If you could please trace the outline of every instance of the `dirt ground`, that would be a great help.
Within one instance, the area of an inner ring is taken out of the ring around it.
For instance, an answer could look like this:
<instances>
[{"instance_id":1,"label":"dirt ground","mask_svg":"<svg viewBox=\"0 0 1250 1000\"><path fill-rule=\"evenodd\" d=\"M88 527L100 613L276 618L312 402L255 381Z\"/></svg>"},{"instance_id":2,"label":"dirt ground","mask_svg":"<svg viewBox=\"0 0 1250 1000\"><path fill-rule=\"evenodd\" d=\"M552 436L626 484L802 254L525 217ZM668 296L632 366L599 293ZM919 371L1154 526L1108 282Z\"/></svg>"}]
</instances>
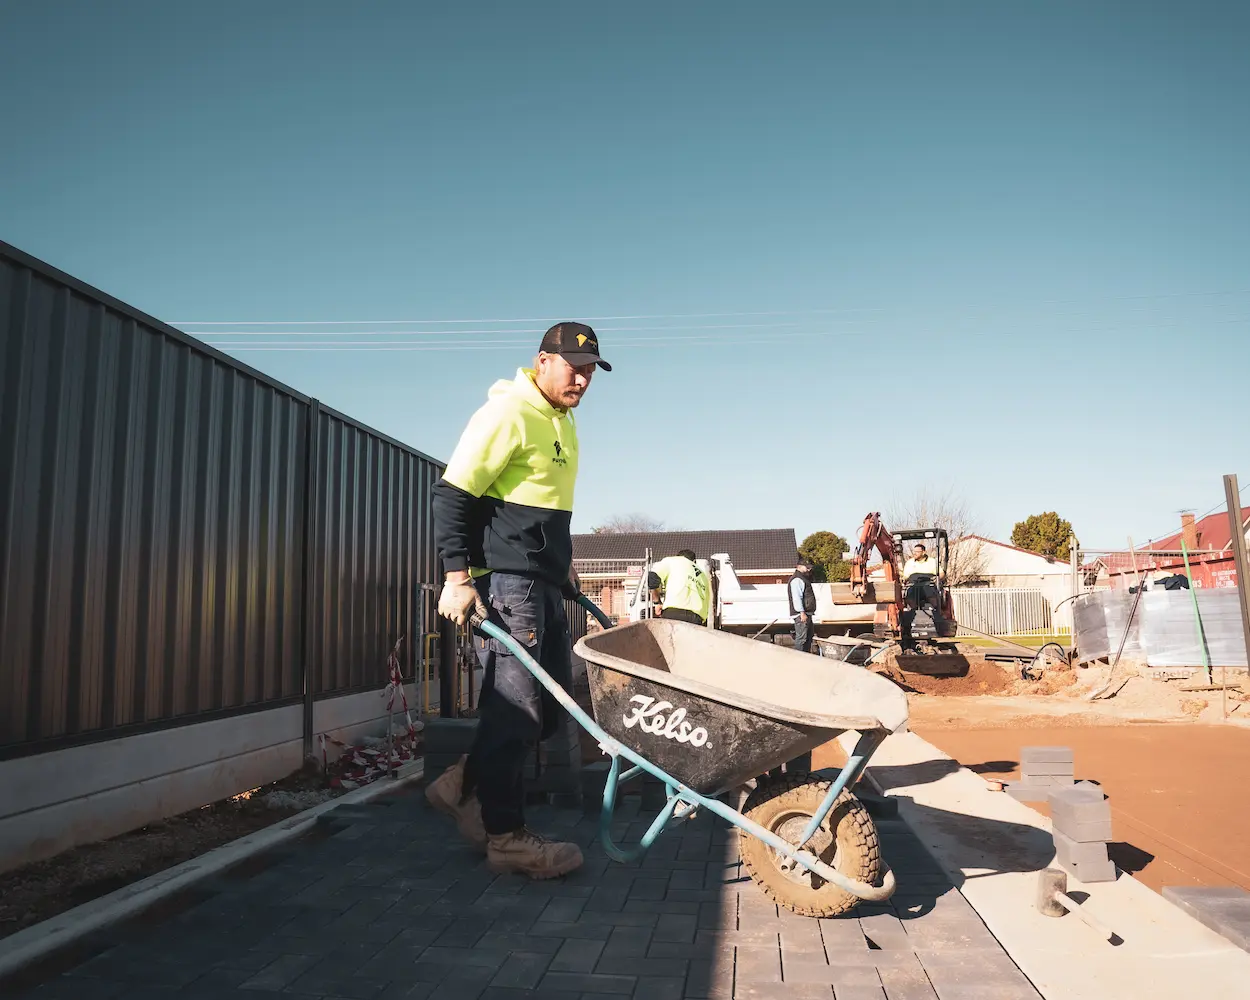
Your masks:
<instances>
[{"instance_id":1,"label":"dirt ground","mask_svg":"<svg viewBox=\"0 0 1250 1000\"><path fill-rule=\"evenodd\" d=\"M4 937L263 828L339 793L325 787L326 779L319 769L311 769L255 790L101 842L70 850L51 859L0 874L0 938Z\"/></svg>"},{"instance_id":2,"label":"dirt ground","mask_svg":"<svg viewBox=\"0 0 1250 1000\"><path fill-rule=\"evenodd\" d=\"M1250 712L1240 692L1183 691L1194 682L1171 683L1123 670L1117 673L1114 698L1092 701L1087 696L1107 684L1105 667L1054 672L1036 682L1021 681L1004 672L998 683L971 670L966 678L901 678L909 692L910 728L964 765L990 777L1017 777L1020 748L1026 745L1060 745L1074 748L1078 779L1096 780L1109 795L1115 841L1110 850L1114 861L1156 891L1167 885L1239 886L1250 890L1250 839L1244 835L1250 820L1250 803L1239 791L1240 777L1250 769L1250 720L1242 717ZM837 744L816 751L813 762L816 767L839 765L845 758ZM1047 815L1045 803L1032 806Z\"/></svg>"},{"instance_id":3,"label":"dirt ground","mask_svg":"<svg viewBox=\"0 0 1250 1000\"><path fill-rule=\"evenodd\" d=\"M1051 725L1032 725L1022 730L1014 718L1009 726L931 726L919 722L912 727L919 735L973 770L988 776L1019 777L1019 750L1026 745L1060 745L1074 748L1077 778L1097 781L1109 796L1115 841L1109 851L1115 863L1158 892L1164 885L1250 887L1250 839L1244 834L1250 822L1250 805L1240 788L1243 776L1250 771L1250 729L1235 726L1183 724L1068 724L1068 720L1051 718ZM1049 807L1040 802L1031 806L1046 815Z\"/></svg>"}]
</instances>

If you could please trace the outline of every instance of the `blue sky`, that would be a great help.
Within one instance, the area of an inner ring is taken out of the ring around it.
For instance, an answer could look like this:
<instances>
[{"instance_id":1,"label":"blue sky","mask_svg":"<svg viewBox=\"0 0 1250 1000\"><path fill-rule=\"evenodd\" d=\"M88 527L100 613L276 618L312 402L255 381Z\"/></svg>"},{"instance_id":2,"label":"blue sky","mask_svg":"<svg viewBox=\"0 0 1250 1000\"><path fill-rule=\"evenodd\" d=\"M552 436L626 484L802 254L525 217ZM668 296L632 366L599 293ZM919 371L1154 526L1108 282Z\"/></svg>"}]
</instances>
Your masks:
<instances>
[{"instance_id":1,"label":"blue sky","mask_svg":"<svg viewBox=\"0 0 1250 1000\"><path fill-rule=\"evenodd\" d=\"M1238 3L565 3L0 3L0 238L220 346L268 374L444 459L491 382L525 364L550 320L591 318L616 371L599 375L579 413L583 455L574 527L637 510L686 528L790 526L850 534L865 514L923 490L961 495L998 538L1029 513L1058 509L1091 548L1168 534L1183 507L1203 513L1222 500L1222 473L1250 474L1246 347L1250 320L1250 144L1250 5ZM275 342L299 350L241 350Z\"/></svg>"}]
</instances>

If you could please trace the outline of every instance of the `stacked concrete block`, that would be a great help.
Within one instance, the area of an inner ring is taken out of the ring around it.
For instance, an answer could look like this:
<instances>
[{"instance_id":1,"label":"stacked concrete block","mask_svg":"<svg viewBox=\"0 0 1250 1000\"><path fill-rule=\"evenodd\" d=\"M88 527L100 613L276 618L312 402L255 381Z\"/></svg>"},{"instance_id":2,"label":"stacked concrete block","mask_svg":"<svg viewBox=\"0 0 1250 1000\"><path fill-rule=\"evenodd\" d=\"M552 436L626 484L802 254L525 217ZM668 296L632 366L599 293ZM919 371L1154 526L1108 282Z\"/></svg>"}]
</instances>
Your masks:
<instances>
[{"instance_id":1,"label":"stacked concrete block","mask_svg":"<svg viewBox=\"0 0 1250 1000\"><path fill-rule=\"evenodd\" d=\"M431 782L470 751L476 734L477 719L428 719L422 734L424 745L424 774L426 782Z\"/></svg>"},{"instance_id":2,"label":"stacked concrete block","mask_svg":"<svg viewBox=\"0 0 1250 1000\"><path fill-rule=\"evenodd\" d=\"M1074 785L1074 755L1071 748L1052 746L1028 746L1021 750L1021 781L1007 784L1007 792L1020 801L1031 802L1046 802L1051 792L1057 788Z\"/></svg>"},{"instance_id":3,"label":"stacked concrete block","mask_svg":"<svg viewBox=\"0 0 1250 1000\"><path fill-rule=\"evenodd\" d=\"M1114 881L1117 875L1114 864L1108 857L1107 844L1111 837L1111 819L1109 805L1101 789L1090 782L1083 782L1064 788L1053 790L1049 798L1057 863L1073 877L1083 883Z\"/></svg>"},{"instance_id":4,"label":"stacked concrete block","mask_svg":"<svg viewBox=\"0 0 1250 1000\"><path fill-rule=\"evenodd\" d=\"M528 762L526 773L527 797L532 801L542 801L561 807L581 807L581 770L580 727L568 716L562 713L559 728L549 739L541 743Z\"/></svg>"},{"instance_id":5,"label":"stacked concrete block","mask_svg":"<svg viewBox=\"0 0 1250 1000\"><path fill-rule=\"evenodd\" d=\"M640 797L639 808L645 813L657 812L667 804L667 791L664 783L645 772L618 786L617 803L629 797ZM597 814L601 809L604 790L611 763L606 760L581 766L580 783L583 809L588 813ZM622 761L621 772L627 771L632 766L628 761Z\"/></svg>"}]
</instances>

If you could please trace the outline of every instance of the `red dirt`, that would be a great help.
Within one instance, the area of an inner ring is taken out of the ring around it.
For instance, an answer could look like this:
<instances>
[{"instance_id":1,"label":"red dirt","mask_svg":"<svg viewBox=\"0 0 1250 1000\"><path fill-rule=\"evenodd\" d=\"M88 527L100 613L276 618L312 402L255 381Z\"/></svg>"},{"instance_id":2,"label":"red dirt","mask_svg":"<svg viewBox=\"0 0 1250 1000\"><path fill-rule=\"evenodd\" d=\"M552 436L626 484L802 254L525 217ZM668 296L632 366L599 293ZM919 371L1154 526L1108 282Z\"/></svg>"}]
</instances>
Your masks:
<instances>
[{"instance_id":1,"label":"red dirt","mask_svg":"<svg viewBox=\"0 0 1250 1000\"><path fill-rule=\"evenodd\" d=\"M1018 776L1018 756L1023 745L1070 745L1075 751L1077 778L1097 781L1109 796L1115 841L1110 852L1117 864L1157 891L1164 886L1238 886L1250 890L1250 839L1244 835L1250 823L1250 802L1240 791L1241 778L1250 771L1250 730L1231 726L1199 726L1191 724L1069 727L1061 724L1022 732L1014 722L1010 728L980 727L967 729L914 727L920 735L965 765L988 776ZM1048 815L1046 804L1031 806Z\"/></svg>"},{"instance_id":2,"label":"red dirt","mask_svg":"<svg viewBox=\"0 0 1250 1000\"><path fill-rule=\"evenodd\" d=\"M967 672L959 676L938 677L899 670L891 659L879 672L907 690L924 694L955 696L993 695L1007 692L1016 683L1011 674L1002 668L979 658L973 657L967 659Z\"/></svg>"}]
</instances>

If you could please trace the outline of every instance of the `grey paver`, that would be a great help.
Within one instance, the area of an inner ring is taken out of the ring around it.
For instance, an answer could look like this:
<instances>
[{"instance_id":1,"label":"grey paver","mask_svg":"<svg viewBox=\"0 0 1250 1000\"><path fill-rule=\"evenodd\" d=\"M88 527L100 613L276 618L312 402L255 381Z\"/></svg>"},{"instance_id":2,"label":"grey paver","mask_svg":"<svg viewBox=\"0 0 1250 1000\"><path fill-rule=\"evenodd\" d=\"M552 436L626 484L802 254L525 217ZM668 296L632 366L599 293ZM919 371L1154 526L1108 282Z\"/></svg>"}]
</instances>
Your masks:
<instances>
[{"instance_id":1,"label":"grey paver","mask_svg":"<svg viewBox=\"0 0 1250 1000\"><path fill-rule=\"evenodd\" d=\"M1246 890L1234 887L1163 887L1162 895L1209 928L1243 949L1250 951L1250 894Z\"/></svg>"},{"instance_id":2,"label":"grey paver","mask_svg":"<svg viewBox=\"0 0 1250 1000\"><path fill-rule=\"evenodd\" d=\"M1074 753L1072 747L1058 746L1027 746L1022 748L1020 756L1021 764L1027 764L1048 762L1071 763L1074 759Z\"/></svg>"},{"instance_id":3,"label":"grey paver","mask_svg":"<svg viewBox=\"0 0 1250 1000\"><path fill-rule=\"evenodd\" d=\"M285 988L319 960L318 956L300 955L278 955L255 975L239 985L244 989L279 991Z\"/></svg>"},{"instance_id":4,"label":"grey paver","mask_svg":"<svg viewBox=\"0 0 1250 1000\"><path fill-rule=\"evenodd\" d=\"M598 974L549 972L542 980L540 988L545 990L600 994L632 994L637 984L637 978L633 976L600 975Z\"/></svg>"},{"instance_id":5,"label":"grey paver","mask_svg":"<svg viewBox=\"0 0 1250 1000\"><path fill-rule=\"evenodd\" d=\"M550 971L569 972L592 972L600 959L606 942L580 939L568 939L564 943L550 965Z\"/></svg>"},{"instance_id":6,"label":"grey paver","mask_svg":"<svg viewBox=\"0 0 1250 1000\"><path fill-rule=\"evenodd\" d=\"M579 840L586 852L586 868L562 880L535 883L516 876L494 876L417 793L397 799L385 808L354 810L339 817L349 835L296 845L281 861L252 878L222 879L211 888L216 895L160 926L118 930L117 946L30 994L52 1000L108 1000L123 996L200 1000L229 995L264 997L268 993L362 1000L509 1000L617 996L693 1000L779 997L848 1000L956 1000L979 996L1038 998L966 901L900 821L882 822L883 851L900 878L896 897L834 920L812 920L777 908L741 873L735 832L704 819L671 834L642 866L611 865L596 843L596 821L542 807L535 810L535 826Z\"/></svg>"},{"instance_id":7,"label":"grey paver","mask_svg":"<svg viewBox=\"0 0 1250 1000\"><path fill-rule=\"evenodd\" d=\"M551 960L549 955L514 951L510 953L490 984L495 987L507 987L527 990L536 988L547 971Z\"/></svg>"}]
</instances>

